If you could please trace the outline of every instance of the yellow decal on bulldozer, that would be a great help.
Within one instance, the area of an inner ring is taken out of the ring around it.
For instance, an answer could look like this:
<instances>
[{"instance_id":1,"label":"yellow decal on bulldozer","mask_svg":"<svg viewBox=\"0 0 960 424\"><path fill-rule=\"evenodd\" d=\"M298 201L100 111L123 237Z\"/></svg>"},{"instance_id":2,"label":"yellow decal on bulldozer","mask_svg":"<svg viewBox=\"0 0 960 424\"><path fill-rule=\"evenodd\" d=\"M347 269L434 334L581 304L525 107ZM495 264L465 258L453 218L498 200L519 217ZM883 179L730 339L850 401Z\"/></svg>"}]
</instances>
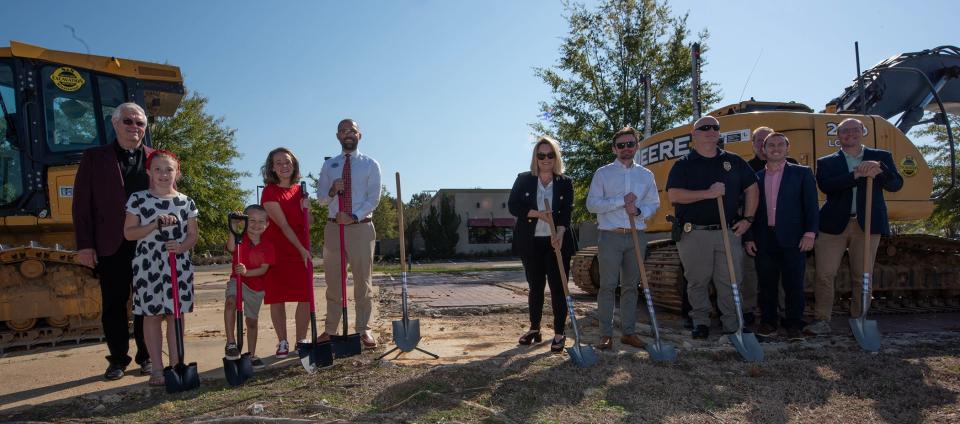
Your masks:
<instances>
[{"instance_id":1,"label":"yellow decal on bulldozer","mask_svg":"<svg viewBox=\"0 0 960 424\"><path fill-rule=\"evenodd\" d=\"M49 76L56 86L62 90L68 92L73 92L79 90L86 82L78 72L72 68L64 66L57 69Z\"/></svg>"},{"instance_id":2,"label":"yellow decal on bulldozer","mask_svg":"<svg viewBox=\"0 0 960 424\"><path fill-rule=\"evenodd\" d=\"M901 172L904 176L908 177L912 177L916 174L918 169L918 165L915 159L911 156L907 154L900 162L900 166Z\"/></svg>"}]
</instances>

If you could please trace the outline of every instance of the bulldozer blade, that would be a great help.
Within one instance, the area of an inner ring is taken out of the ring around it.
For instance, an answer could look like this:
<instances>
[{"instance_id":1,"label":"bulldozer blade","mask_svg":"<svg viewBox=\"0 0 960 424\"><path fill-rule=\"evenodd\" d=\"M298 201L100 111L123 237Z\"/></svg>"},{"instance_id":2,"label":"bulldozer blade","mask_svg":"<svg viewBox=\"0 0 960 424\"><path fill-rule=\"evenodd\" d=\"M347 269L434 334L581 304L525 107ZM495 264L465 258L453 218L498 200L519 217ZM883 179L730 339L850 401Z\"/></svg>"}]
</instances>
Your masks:
<instances>
[{"instance_id":1,"label":"bulldozer blade","mask_svg":"<svg viewBox=\"0 0 960 424\"><path fill-rule=\"evenodd\" d=\"M332 342L328 341L326 342L300 343L298 349L298 354L303 368L309 373L313 373L319 368L329 367L333 364L334 355Z\"/></svg>"},{"instance_id":2,"label":"bulldozer blade","mask_svg":"<svg viewBox=\"0 0 960 424\"><path fill-rule=\"evenodd\" d=\"M420 325L419 320L408 320L405 322L402 320L392 321L393 339L396 346L403 352L410 352L416 348L421 338L420 331Z\"/></svg>"},{"instance_id":3,"label":"bulldozer blade","mask_svg":"<svg viewBox=\"0 0 960 424\"><path fill-rule=\"evenodd\" d=\"M677 356L677 352L674 346L658 341L649 343L644 347L653 361L660 362L672 362L676 360Z\"/></svg>"},{"instance_id":4,"label":"bulldozer blade","mask_svg":"<svg viewBox=\"0 0 960 424\"><path fill-rule=\"evenodd\" d=\"M745 333L738 331L738 332L728 335L730 341L746 362L762 362L764 358L764 353L756 337L753 333Z\"/></svg>"},{"instance_id":5,"label":"bulldozer blade","mask_svg":"<svg viewBox=\"0 0 960 424\"><path fill-rule=\"evenodd\" d=\"M881 344L881 335L875 320L867 320L863 317L857 318L850 318L849 323L852 331L858 343L863 350L870 352L879 352Z\"/></svg>"},{"instance_id":6,"label":"bulldozer blade","mask_svg":"<svg viewBox=\"0 0 960 424\"><path fill-rule=\"evenodd\" d=\"M170 394L194 389L198 388L200 384L199 376L197 368L197 364L194 362L187 365L181 363L171 366L165 367L164 372L165 386L166 392Z\"/></svg>"},{"instance_id":7,"label":"bulldozer blade","mask_svg":"<svg viewBox=\"0 0 960 424\"><path fill-rule=\"evenodd\" d=\"M362 352L361 337L359 333L354 334L340 335L335 335L331 336L332 349L334 357L338 359L358 355Z\"/></svg>"},{"instance_id":8,"label":"bulldozer blade","mask_svg":"<svg viewBox=\"0 0 960 424\"><path fill-rule=\"evenodd\" d=\"M253 376L253 369L249 353L245 353L238 359L234 360L223 358L224 371L226 379L231 386L237 386L242 384L251 377Z\"/></svg>"}]
</instances>

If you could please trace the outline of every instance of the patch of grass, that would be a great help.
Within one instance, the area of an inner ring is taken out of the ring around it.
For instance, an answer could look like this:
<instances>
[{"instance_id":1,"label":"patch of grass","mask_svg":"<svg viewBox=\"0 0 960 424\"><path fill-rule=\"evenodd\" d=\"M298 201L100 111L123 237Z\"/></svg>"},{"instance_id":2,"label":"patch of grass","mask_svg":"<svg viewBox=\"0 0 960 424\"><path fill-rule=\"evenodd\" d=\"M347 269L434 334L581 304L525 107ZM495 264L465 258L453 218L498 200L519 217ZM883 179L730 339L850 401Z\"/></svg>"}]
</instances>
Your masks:
<instances>
[{"instance_id":1,"label":"patch of grass","mask_svg":"<svg viewBox=\"0 0 960 424\"><path fill-rule=\"evenodd\" d=\"M626 414L626 409L622 406L616 404L604 399L600 399L595 402L593 406L596 410L603 412L613 412L619 414Z\"/></svg>"}]
</instances>

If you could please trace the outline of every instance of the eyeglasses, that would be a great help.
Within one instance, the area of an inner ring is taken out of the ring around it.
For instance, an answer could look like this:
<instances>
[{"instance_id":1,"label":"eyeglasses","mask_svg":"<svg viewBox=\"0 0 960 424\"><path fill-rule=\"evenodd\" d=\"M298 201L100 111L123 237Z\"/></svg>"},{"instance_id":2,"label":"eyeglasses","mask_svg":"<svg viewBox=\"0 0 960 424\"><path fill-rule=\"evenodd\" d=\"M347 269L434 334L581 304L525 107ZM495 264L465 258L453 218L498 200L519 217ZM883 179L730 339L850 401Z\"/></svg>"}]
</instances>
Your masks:
<instances>
[{"instance_id":1,"label":"eyeglasses","mask_svg":"<svg viewBox=\"0 0 960 424\"><path fill-rule=\"evenodd\" d=\"M700 126L696 128L696 130L705 132L711 130L715 131L719 131L720 129L720 125L718 124L706 124Z\"/></svg>"},{"instance_id":2,"label":"eyeglasses","mask_svg":"<svg viewBox=\"0 0 960 424\"><path fill-rule=\"evenodd\" d=\"M555 153L551 152L547 153L543 153L537 152L536 157L540 160L553 159L556 157Z\"/></svg>"},{"instance_id":3,"label":"eyeglasses","mask_svg":"<svg viewBox=\"0 0 960 424\"><path fill-rule=\"evenodd\" d=\"M632 148L636 146L638 142L634 141L629 141L627 142L621 142L615 143L616 149Z\"/></svg>"},{"instance_id":4,"label":"eyeglasses","mask_svg":"<svg viewBox=\"0 0 960 424\"><path fill-rule=\"evenodd\" d=\"M145 122L139 120L135 121L132 119L128 118L124 118L122 121L123 124L128 126L133 125L135 124L136 126L142 128L146 126Z\"/></svg>"}]
</instances>

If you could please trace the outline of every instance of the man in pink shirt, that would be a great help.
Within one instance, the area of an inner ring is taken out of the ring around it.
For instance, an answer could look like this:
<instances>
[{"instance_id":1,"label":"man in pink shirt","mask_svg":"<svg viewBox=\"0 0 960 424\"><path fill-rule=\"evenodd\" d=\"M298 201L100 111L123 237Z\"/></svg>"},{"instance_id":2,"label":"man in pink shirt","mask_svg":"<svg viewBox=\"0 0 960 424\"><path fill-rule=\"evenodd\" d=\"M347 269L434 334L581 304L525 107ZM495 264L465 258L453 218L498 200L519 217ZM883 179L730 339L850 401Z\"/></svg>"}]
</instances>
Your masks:
<instances>
[{"instance_id":1,"label":"man in pink shirt","mask_svg":"<svg viewBox=\"0 0 960 424\"><path fill-rule=\"evenodd\" d=\"M756 173L760 189L760 200L756 215L756 221L745 245L748 253L755 256L760 292L761 322L756 335L763 337L775 337L778 332L778 282L782 282L786 307L786 316L782 323L789 340L802 340L804 300L803 285L806 253L813 249L818 223L818 210L816 182L810 168L789 163L785 160L789 149L789 140L783 133L773 133L764 138L763 149L767 157L765 168Z\"/></svg>"}]
</instances>

